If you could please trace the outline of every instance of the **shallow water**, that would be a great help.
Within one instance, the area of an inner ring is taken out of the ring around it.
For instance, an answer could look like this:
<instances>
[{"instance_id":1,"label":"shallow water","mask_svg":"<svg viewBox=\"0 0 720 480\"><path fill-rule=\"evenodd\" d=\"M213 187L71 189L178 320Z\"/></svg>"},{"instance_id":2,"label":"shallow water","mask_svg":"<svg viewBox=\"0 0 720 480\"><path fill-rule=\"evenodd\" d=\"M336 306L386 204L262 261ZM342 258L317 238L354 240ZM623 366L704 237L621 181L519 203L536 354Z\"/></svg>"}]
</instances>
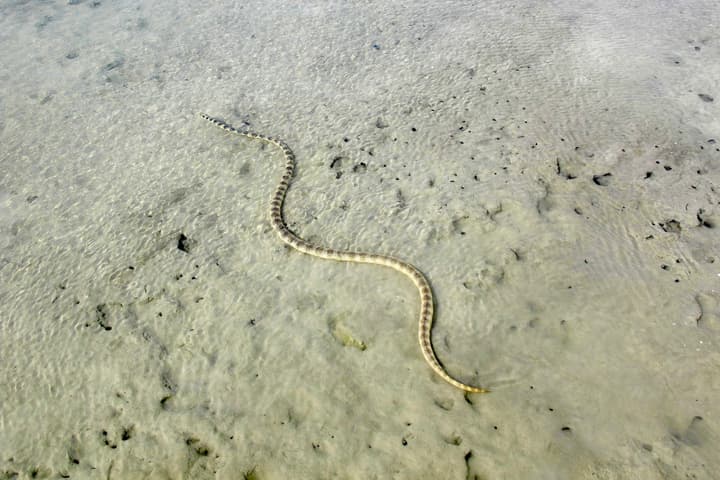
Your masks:
<instances>
[{"instance_id":1,"label":"shallow water","mask_svg":"<svg viewBox=\"0 0 720 480\"><path fill-rule=\"evenodd\" d=\"M717 478L720 435L720 261L718 254L720 155L720 7L714 2L577 4L573 2L416 2L411 4L306 2L301 6L277 2L71 2L5 2L0 8L0 263L0 478L297 478L644 479ZM452 376L492 389L490 394L465 396L438 378L424 362L416 339L418 296L411 282L390 268L323 261L284 248L267 221L268 200L282 169L282 154L258 142L226 133L199 118L200 111L287 141L298 157L298 170L285 203L285 217L293 230L314 243L398 255L426 273L436 294L435 350Z\"/></svg>"}]
</instances>

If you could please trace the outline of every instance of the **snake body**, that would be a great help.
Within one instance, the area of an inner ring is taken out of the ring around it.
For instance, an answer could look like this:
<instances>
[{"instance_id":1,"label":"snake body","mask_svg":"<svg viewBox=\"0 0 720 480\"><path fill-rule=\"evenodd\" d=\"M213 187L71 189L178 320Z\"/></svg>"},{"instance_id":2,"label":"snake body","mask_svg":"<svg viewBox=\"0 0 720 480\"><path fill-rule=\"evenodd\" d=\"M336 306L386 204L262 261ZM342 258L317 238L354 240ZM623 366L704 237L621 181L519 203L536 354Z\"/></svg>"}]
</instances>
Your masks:
<instances>
[{"instance_id":1,"label":"snake body","mask_svg":"<svg viewBox=\"0 0 720 480\"><path fill-rule=\"evenodd\" d=\"M448 374L436 356L432 347L431 332L434 312L432 290L425 276L414 266L391 256L376 254L331 249L311 244L293 233L284 222L282 211L283 203L295 169L295 155L288 145L278 138L267 136L248 130L237 129L223 121L200 113L202 118L227 131L275 145L284 152L285 166L284 172L271 200L270 217L271 226L285 244L305 254L336 261L375 264L385 266L396 270L411 278L420 293L421 301L418 336L422 354L429 365L443 380L464 391L474 393L487 393L486 389L469 385L457 380Z\"/></svg>"}]
</instances>

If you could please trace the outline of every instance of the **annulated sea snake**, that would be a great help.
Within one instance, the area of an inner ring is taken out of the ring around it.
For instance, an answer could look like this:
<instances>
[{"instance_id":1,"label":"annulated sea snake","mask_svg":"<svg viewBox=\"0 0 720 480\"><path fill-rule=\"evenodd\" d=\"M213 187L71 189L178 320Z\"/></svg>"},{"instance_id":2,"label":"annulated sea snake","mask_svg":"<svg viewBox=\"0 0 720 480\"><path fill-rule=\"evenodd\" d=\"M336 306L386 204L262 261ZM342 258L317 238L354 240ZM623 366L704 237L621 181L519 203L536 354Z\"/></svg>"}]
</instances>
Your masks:
<instances>
[{"instance_id":1,"label":"annulated sea snake","mask_svg":"<svg viewBox=\"0 0 720 480\"><path fill-rule=\"evenodd\" d=\"M421 301L419 324L419 341L424 358L433 370L443 379L455 387L467 392L476 393L485 393L490 390L469 385L457 380L448 374L435 355L431 340L431 330L434 312L432 291L426 277L414 266L391 256L359 252L337 250L314 245L300 238L289 230L283 219L282 209L284 200L292 178L295 166L295 155L286 143L277 138L263 135L249 130L239 130L220 120L201 113L201 117L225 130L275 145L282 150L286 161L283 175L272 197L270 211L270 221L273 229L286 244L303 253L322 258L337 261L376 264L392 268L408 276L419 290Z\"/></svg>"}]
</instances>

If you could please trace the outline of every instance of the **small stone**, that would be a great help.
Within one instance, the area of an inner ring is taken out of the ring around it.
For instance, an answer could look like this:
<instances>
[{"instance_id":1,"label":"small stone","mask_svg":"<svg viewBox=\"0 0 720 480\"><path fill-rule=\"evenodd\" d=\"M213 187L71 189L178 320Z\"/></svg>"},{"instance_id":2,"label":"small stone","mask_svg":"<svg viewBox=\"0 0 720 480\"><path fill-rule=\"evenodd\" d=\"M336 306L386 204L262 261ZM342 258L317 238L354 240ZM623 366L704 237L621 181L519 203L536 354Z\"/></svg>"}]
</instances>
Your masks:
<instances>
[{"instance_id":1,"label":"small stone","mask_svg":"<svg viewBox=\"0 0 720 480\"><path fill-rule=\"evenodd\" d=\"M701 100L705 102L713 102L714 100L714 98L710 95L703 93L698 94L698 95Z\"/></svg>"},{"instance_id":2,"label":"small stone","mask_svg":"<svg viewBox=\"0 0 720 480\"><path fill-rule=\"evenodd\" d=\"M609 184L609 179L612 175L610 172L599 175L593 175L592 179L594 183L600 186L608 186Z\"/></svg>"}]
</instances>

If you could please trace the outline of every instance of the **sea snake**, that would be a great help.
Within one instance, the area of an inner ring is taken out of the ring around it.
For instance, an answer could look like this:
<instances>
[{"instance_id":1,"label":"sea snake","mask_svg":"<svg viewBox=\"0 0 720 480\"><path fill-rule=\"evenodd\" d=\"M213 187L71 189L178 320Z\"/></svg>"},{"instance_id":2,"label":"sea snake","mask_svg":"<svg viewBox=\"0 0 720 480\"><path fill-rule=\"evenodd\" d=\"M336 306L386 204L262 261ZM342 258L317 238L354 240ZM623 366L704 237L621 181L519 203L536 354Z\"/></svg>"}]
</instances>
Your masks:
<instances>
[{"instance_id":1,"label":"sea snake","mask_svg":"<svg viewBox=\"0 0 720 480\"><path fill-rule=\"evenodd\" d=\"M326 259L345 262L365 263L382 265L396 270L411 278L420 293L421 301L418 335L422 353L429 366L443 379L455 387L467 392L476 393L486 393L490 390L469 385L457 380L448 374L434 353L431 340L431 330L434 312L432 290L425 276L414 266L391 256L359 252L337 250L314 245L299 237L289 230L283 219L282 207L295 167L295 155L288 145L278 138L267 136L248 130L239 130L223 121L202 113L199 116L225 130L272 144L281 149L285 157L285 169L280 181L272 197L269 214L272 227L284 243L303 253Z\"/></svg>"}]
</instances>

